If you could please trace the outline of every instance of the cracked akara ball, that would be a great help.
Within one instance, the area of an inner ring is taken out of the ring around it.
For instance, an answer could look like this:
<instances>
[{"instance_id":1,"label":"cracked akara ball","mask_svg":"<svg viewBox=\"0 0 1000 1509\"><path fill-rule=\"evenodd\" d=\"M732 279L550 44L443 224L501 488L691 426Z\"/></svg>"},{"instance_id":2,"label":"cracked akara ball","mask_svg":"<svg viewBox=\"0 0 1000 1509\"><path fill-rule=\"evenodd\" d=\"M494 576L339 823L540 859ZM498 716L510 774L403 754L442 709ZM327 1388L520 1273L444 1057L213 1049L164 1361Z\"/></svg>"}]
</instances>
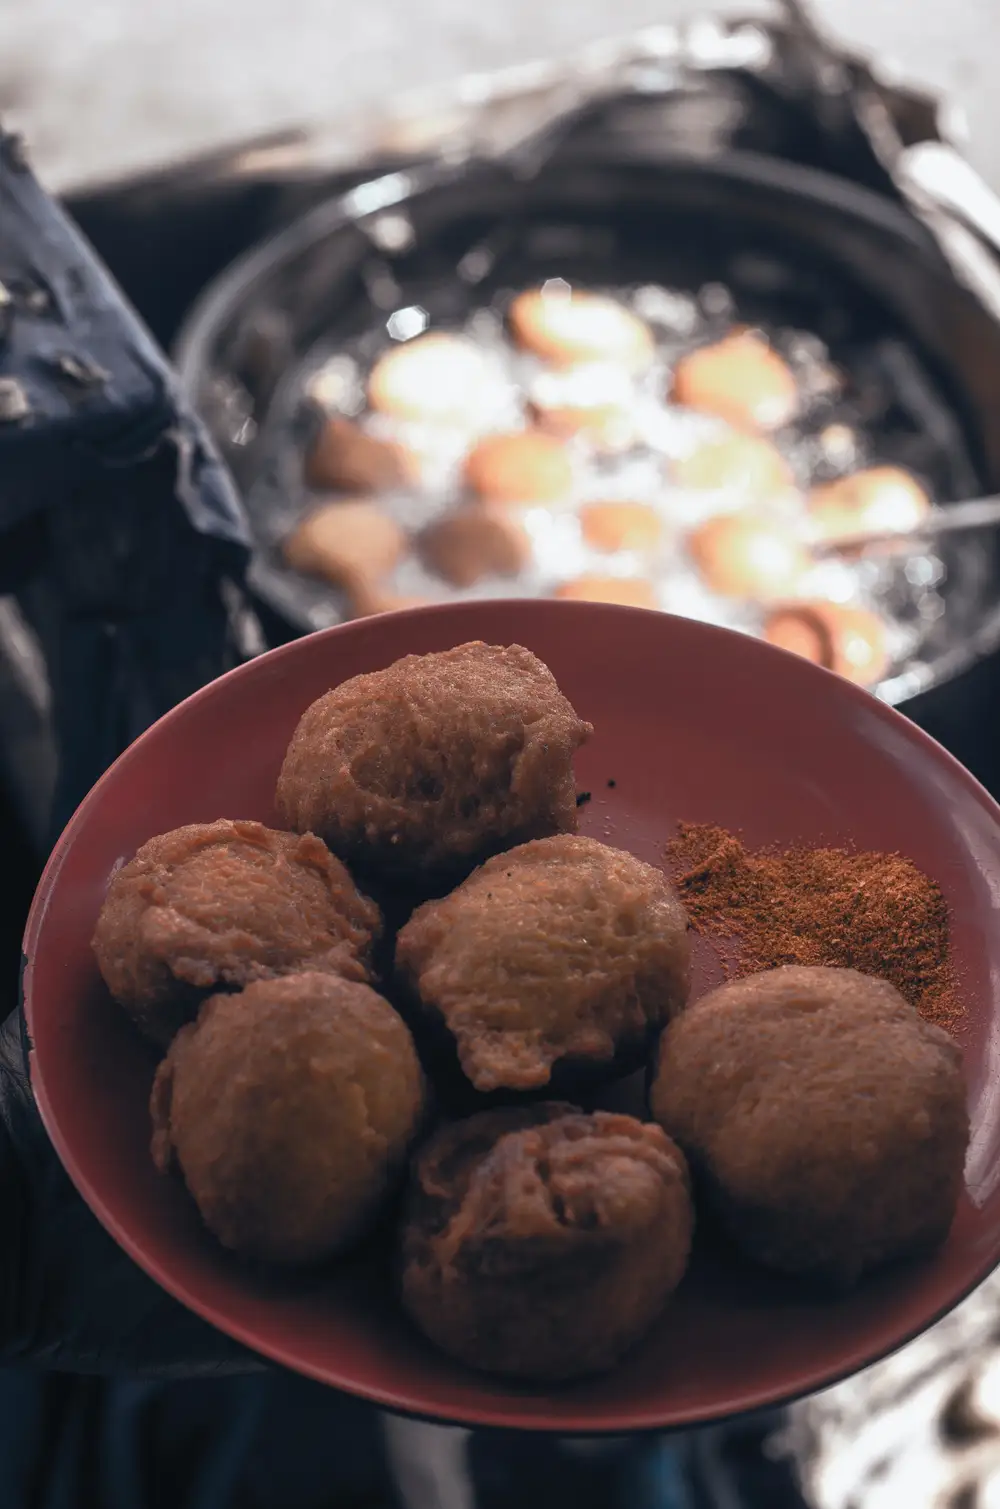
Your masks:
<instances>
[{"instance_id":1,"label":"cracked akara ball","mask_svg":"<svg viewBox=\"0 0 1000 1509\"><path fill-rule=\"evenodd\" d=\"M588 1115L571 1106L552 1103L482 1113L442 1129L418 1152L413 1164L403 1237L402 1294L405 1308L422 1331L444 1351L475 1368L525 1379L562 1380L603 1371L616 1363L647 1331L684 1275L690 1250L693 1217L685 1159L660 1128L623 1115L600 1112Z\"/></svg>"},{"instance_id":2,"label":"cracked akara ball","mask_svg":"<svg viewBox=\"0 0 1000 1509\"><path fill-rule=\"evenodd\" d=\"M672 398L678 404L719 415L738 428L770 431L780 428L795 419L799 406L799 392L793 372L779 353L759 334L751 330L737 330L718 341L694 350L679 360L674 375Z\"/></svg>"}]
</instances>

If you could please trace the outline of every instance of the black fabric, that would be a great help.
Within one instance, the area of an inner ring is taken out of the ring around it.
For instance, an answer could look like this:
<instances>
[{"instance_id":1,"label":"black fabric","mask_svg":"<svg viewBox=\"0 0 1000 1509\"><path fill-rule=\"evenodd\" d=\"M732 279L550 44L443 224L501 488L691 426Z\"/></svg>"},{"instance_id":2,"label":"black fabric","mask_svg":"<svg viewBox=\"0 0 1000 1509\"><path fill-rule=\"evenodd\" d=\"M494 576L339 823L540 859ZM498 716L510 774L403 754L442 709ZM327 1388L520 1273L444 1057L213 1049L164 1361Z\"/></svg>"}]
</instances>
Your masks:
<instances>
[{"instance_id":1,"label":"black fabric","mask_svg":"<svg viewBox=\"0 0 1000 1509\"><path fill-rule=\"evenodd\" d=\"M231 480L205 428L181 397L177 378L113 280L63 210L44 191L28 168L20 142L0 129L0 278L11 297L0 333L0 375L17 384L26 413L0 426L4 459L4 484L0 491L0 532L46 510L87 470L123 471L158 453L170 457L176 501L194 530L244 550L250 543L242 508ZM142 512L144 498L136 489L132 509Z\"/></svg>"},{"instance_id":2,"label":"black fabric","mask_svg":"<svg viewBox=\"0 0 1000 1509\"><path fill-rule=\"evenodd\" d=\"M395 1503L388 1482L375 1412L307 1381L278 1372L181 1384L31 1373L0 1369L0 1503L7 1509L386 1509Z\"/></svg>"},{"instance_id":3,"label":"black fabric","mask_svg":"<svg viewBox=\"0 0 1000 1509\"><path fill-rule=\"evenodd\" d=\"M51 683L53 732L60 759L50 833L53 839L91 785L145 726L239 660L228 604L245 570L251 541L241 501L211 436L180 390L178 378L119 288L69 218L32 175L16 139L0 131L0 279L6 294L0 315L0 590L15 592L40 641Z\"/></svg>"},{"instance_id":4,"label":"black fabric","mask_svg":"<svg viewBox=\"0 0 1000 1509\"><path fill-rule=\"evenodd\" d=\"M0 1032L0 1361L95 1374L127 1374L138 1379L202 1376L255 1370L262 1364L168 1297L122 1252L79 1198L57 1159L35 1108L26 1072L19 1016L13 1013Z\"/></svg>"}]
</instances>

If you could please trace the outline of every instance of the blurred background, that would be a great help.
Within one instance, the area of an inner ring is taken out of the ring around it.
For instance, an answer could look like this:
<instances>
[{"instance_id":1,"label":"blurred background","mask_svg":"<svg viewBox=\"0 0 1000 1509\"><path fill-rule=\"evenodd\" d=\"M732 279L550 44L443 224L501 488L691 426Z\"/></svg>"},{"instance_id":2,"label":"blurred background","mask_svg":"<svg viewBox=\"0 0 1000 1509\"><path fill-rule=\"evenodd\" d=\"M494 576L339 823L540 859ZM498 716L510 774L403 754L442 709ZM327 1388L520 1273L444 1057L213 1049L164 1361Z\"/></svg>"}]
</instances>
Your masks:
<instances>
[{"instance_id":1,"label":"blurred background","mask_svg":"<svg viewBox=\"0 0 1000 1509\"><path fill-rule=\"evenodd\" d=\"M312 118L346 116L372 106L385 107L398 91L447 83L463 73L569 52L594 39L681 18L698 9L684 0L493 0L372 0L355 7L333 0L176 0L170 8L126 0L0 0L0 109L10 125L27 132L39 170L52 188L114 176ZM844 43L868 51L946 93L968 118L971 160L995 183L1000 183L1000 102L994 81L1000 50L1000 11L992 0L941 0L916 6L904 0L820 0L815 9Z\"/></svg>"}]
</instances>

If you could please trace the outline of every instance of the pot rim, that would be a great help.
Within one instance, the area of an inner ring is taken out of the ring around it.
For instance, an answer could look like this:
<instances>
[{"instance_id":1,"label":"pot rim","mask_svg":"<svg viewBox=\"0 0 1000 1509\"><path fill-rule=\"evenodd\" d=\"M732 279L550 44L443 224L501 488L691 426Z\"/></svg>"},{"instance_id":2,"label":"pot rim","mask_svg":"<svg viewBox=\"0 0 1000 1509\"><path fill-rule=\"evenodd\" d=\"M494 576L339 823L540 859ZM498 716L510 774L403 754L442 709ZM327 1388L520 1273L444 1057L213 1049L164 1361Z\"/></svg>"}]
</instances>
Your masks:
<instances>
[{"instance_id":1,"label":"pot rim","mask_svg":"<svg viewBox=\"0 0 1000 1509\"><path fill-rule=\"evenodd\" d=\"M212 345L232 316L252 299L256 286L287 261L352 225L363 226L365 221L435 190L460 187L475 172L505 174L502 163L481 157L456 163L426 162L378 175L346 192L322 201L240 255L204 289L187 314L171 353L183 385L194 403L210 370ZM762 153L733 148L711 159L678 152L643 153L619 147L591 153L588 159L598 165L640 166L679 176L701 176L748 185L847 217L867 230L900 243L927 262L928 270L961 288L930 232L901 204L845 177ZM973 632L929 663L913 665L878 685L876 696L898 706L953 680L1000 647L1000 604L998 600Z\"/></svg>"}]
</instances>

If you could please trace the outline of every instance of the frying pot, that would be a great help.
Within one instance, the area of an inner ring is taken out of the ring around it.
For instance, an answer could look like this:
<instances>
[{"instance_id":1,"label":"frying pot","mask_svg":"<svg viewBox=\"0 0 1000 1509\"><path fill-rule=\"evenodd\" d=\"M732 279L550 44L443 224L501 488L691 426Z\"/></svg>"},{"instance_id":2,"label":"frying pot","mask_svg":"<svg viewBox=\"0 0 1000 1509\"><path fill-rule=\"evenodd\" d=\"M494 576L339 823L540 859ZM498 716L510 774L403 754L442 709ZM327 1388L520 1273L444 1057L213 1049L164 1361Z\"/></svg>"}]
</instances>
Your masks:
<instances>
[{"instance_id":1,"label":"frying pot","mask_svg":"<svg viewBox=\"0 0 1000 1509\"><path fill-rule=\"evenodd\" d=\"M274 544L306 504L294 438L298 389L288 376L318 345L355 344L383 328L392 308L419 303L435 324L458 322L497 293L559 275L590 285L617 286L651 281L686 290L716 281L734 290L741 320L813 330L826 340L836 363L891 395L878 437L880 457L915 468L942 502L1000 490L1000 429L991 420L1000 382L1000 326L958 280L930 233L871 171L864 182L770 153L767 133L736 132L737 143L703 143L698 151L679 150L658 105L631 102L582 123L527 175L519 159L407 166L314 208L233 264L203 295L182 331L176 354L182 378L211 425L244 493L259 545L250 580L274 639L334 622L338 607L330 589L283 569ZM944 614L930 629L918 658L878 691L933 731L990 783L997 739L982 721L997 673L991 654L1000 644L1000 582L995 535L955 536L945 550ZM489 267L471 282L455 273L473 250ZM715 99L724 98L732 80L721 80Z\"/></svg>"}]
</instances>

